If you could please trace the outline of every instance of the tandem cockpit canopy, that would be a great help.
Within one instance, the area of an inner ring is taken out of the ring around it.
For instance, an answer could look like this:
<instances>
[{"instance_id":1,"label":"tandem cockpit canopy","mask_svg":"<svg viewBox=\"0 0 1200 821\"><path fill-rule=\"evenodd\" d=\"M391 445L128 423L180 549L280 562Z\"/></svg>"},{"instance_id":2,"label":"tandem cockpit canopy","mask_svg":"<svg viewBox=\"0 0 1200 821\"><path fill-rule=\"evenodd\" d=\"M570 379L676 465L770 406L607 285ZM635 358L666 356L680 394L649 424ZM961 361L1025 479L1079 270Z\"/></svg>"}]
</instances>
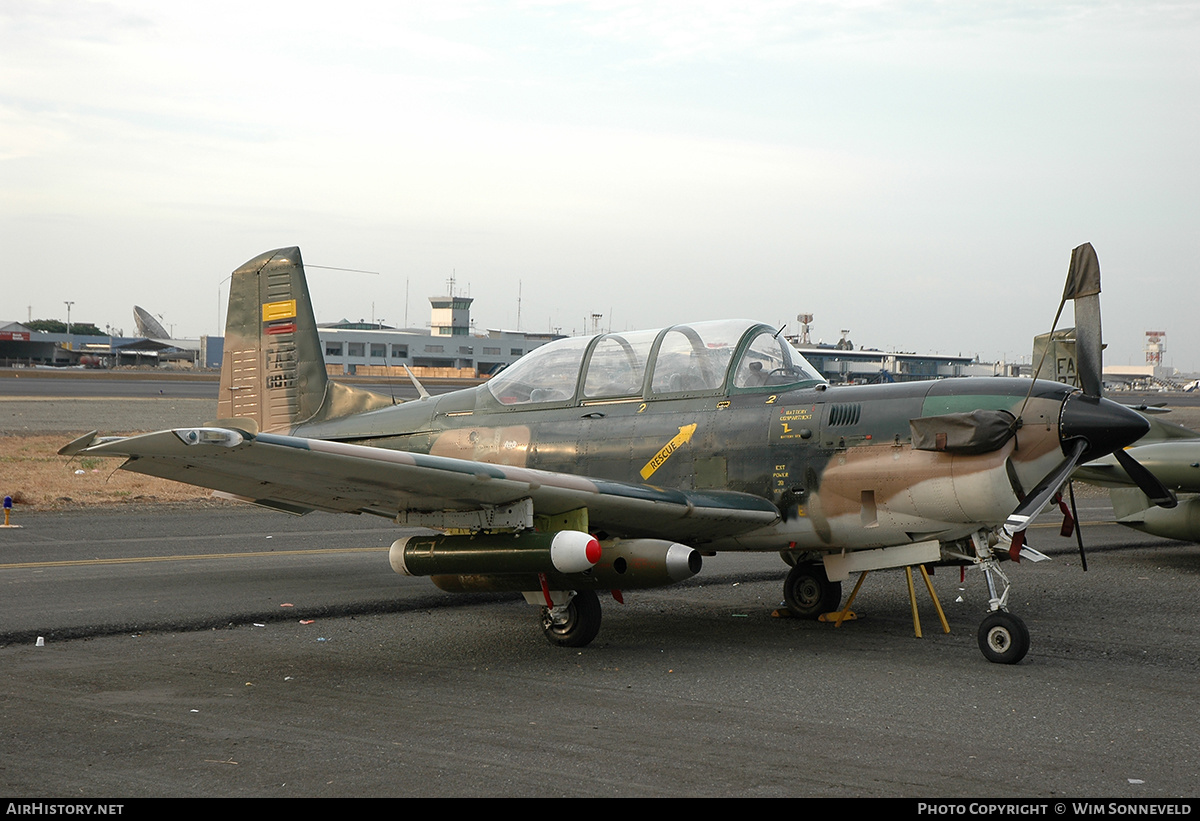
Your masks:
<instances>
[{"instance_id":1,"label":"tandem cockpit canopy","mask_svg":"<svg viewBox=\"0 0 1200 821\"><path fill-rule=\"evenodd\" d=\"M654 399L725 394L745 391L794 389L826 382L822 377L773 327L745 320L721 320L672 326L668 328L562 339L536 349L488 381L488 390L501 404L509 406L549 403L564 404L626 399Z\"/></svg>"}]
</instances>

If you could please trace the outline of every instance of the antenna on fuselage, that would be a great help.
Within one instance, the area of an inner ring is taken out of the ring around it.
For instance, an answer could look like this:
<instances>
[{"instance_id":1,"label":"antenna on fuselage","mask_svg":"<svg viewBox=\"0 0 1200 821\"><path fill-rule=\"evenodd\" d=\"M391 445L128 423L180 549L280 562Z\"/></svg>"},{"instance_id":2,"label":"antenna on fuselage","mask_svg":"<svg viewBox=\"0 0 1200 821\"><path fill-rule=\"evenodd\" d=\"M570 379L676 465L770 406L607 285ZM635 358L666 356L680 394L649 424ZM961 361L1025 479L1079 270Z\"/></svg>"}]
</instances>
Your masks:
<instances>
[{"instance_id":1,"label":"antenna on fuselage","mask_svg":"<svg viewBox=\"0 0 1200 821\"><path fill-rule=\"evenodd\" d=\"M430 395L417 378L407 364L404 364L404 368L414 386L417 390L419 395L419 400L424 400L430 398Z\"/></svg>"}]
</instances>

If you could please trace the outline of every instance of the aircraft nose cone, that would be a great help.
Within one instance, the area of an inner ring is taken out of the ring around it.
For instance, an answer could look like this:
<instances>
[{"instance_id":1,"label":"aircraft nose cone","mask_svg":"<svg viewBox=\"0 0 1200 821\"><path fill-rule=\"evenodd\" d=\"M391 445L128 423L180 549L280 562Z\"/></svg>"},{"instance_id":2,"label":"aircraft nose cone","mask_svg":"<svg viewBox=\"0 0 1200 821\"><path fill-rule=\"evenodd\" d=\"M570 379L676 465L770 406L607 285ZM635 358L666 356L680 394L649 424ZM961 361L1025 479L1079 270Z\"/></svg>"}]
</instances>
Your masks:
<instances>
[{"instance_id":1,"label":"aircraft nose cone","mask_svg":"<svg viewBox=\"0 0 1200 821\"><path fill-rule=\"evenodd\" d=\"M1060 438L1066 451L1065 443L1078 438L1084 438L1089 444L1080 461L1085 462L1118 450L1138 440L1148 432L1149 424L1140 414L1124 406L1106 399L1093 397L1080 393L1073 393L1065 399L1060 421Z\"/></svg>"}]
</instances>

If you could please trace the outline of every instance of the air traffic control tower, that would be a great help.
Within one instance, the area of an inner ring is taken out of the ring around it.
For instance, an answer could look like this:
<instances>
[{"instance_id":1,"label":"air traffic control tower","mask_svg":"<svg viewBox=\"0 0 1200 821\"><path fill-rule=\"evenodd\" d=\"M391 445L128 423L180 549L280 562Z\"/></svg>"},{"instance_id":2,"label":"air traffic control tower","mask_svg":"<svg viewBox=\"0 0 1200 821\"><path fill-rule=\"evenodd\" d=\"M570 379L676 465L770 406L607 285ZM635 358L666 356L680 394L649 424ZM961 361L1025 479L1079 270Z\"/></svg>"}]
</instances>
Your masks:
<instances>
[{"instance_id":1,"label":"air traffic control tower","mask_svg":"<svg viewBox=\"0 0 1200 821\"><path fill-rule=\"evenodd\" d=\"M429 297L431 305L431 334L435 336L464 336L470 334L470 306L473 301L472 297L453 296L453 280L450 279L450 296Z\"/></svg>"}]
</instances>

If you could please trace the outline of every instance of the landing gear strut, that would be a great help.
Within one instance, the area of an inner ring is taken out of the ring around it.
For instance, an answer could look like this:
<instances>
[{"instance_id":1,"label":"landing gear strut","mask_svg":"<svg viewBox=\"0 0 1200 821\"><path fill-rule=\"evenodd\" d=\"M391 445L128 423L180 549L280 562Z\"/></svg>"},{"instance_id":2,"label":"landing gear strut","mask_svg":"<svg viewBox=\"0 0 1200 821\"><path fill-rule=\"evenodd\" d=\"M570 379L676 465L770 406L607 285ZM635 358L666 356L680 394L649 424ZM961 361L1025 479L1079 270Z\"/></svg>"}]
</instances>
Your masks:
<instances>
[{"instance_id":1,"label":"landing gear strut","mask_svg":"<svg viewBox=\"0 0 1200 821\"><path fill-rule=\"evenodd\" d=\"M541 621L544 634L551 644L560 647L584 647L593 641L598 634L601 623L601 608L597 595L592 590L581 590L576 592L565 605L541 608Z\"/></svg>"},{"instance_id":2,"label":"landing gear strut","mask_svg":"<svg viewBox=\"0 0 1200 821\"><path fill-rule=\"evenodd\" d=\"M977 533L972 536L977 562L983 571L989 591L989 612L980 625L977 636L979 647L986 659L994 663L1015 664L1023 659L1030 647L1030 636L1027 626L1020 618L1008 612L1006 608L1010 586L1007 577L1001 569L983 533ZM997 593L997 580L1003 583L1003 592Z\"/></svg>"},{"instance_id":3,"label":"landing gear strut","mask_svg":"<svg viewBox=\"0 0 1200 821\"><path fill-rule=\"evenodd\" d=\"M830 582L823 565L812 561L795 565L788 574L784 587L784 599L789 611L794 615L800 618L815 620L825 613L837 610L841 600L842 591L840 582Z\"/></svg>"}]
</instances>

